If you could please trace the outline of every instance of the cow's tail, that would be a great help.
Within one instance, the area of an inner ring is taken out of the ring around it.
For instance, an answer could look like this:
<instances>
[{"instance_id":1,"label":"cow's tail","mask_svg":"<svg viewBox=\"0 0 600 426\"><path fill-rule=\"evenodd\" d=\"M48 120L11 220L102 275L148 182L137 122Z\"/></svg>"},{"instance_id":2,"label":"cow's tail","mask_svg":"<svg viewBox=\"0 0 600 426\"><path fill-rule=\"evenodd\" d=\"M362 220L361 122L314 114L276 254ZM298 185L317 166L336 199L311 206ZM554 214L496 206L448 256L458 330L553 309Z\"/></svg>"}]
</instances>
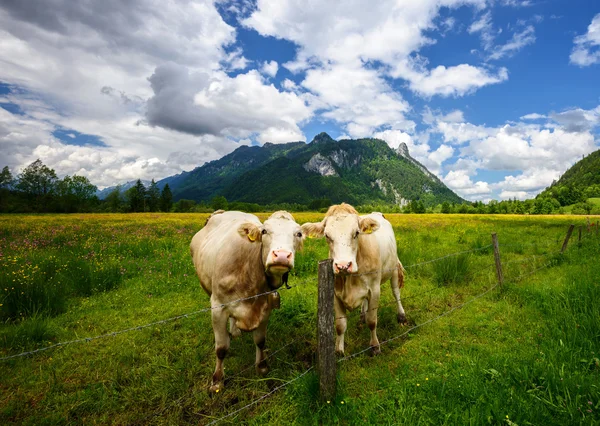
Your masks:
<instances>
[{"instance_id":1,"label":"cow's tail","mask_svg":"<svg viewBox=\"0 0 600 426\"><path fill-rule=\"evenodd\" d=\"M399 288L403 288L404 287L405 275L405 270L401 262L399 260L398 263L398 284Z\"/></svg>"},{"instance_id":2,"label":"cow's tail","mask_svg":"<svg viewBox=\"0 0 600 426\"><path fill-rule=\"evenodd\" d=\"M211 218L216 215L221 214L225 212L225 210L219 209L221 210L217 210L214 212L207 218L205 223L204 226L206 226Z\"/></svg>"}]
</instances>

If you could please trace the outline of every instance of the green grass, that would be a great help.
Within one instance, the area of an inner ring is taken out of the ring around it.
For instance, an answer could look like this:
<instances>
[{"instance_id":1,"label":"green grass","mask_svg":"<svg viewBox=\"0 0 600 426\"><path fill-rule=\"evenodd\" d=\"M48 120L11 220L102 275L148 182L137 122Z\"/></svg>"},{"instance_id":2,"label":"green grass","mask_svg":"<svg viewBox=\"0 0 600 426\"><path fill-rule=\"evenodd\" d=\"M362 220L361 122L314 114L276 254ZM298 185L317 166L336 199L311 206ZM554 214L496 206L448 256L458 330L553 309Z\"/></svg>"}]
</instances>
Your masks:
<instances>
[{"instance_id":1,"label":"green grass","mask_svg":"<svg viewBox=\"0 0 600 426\"><path fill-rule=\"evenodd\" d=\"M400 258L408 271L402 298L410 325L420 325L469 301L496 283L492 251L486 248L494 231L498 234L506 284L469 304L382 346L380 357L361 355L338 364L338 395L331 403L319 402L317 374L312 372L260 402L228 418L220 424L345 424L404 424L427 425L504 424L533 425L600 424L600 288L599 237L585 233L580 244L575 234L565 255L558 254L569 223L584 224L584 217L546 217L423 215L388 215L395 228ZM89 342L73 344L0 363L0 424L204 424L243 407L316 364L316 263L328 255L324 240L307 240L290 278L291 290L281 290L281 309L273 311L268 330L270 374L259 378L253 370L254 350L251 333L233 341L225 365L226 389L211 397L207 391L214 366L214 344L209 315L203 314ZM208 297L200 288L189 257L189 242L207 215L108 215L84 216L89 226L82 228L79 216L0 216L2 286L19 282L21 294L8 287L1 288L0 357L60 342L99 335L192 312L208 306ZM390 284L385 283L378 315L378 335L381 342L405 333L411 327L397 325ZM345 354L353 354L368 347L369 332L355 311L349 314ZM296 214L297 222L320 220L320 215ZM430 263L421 264L446 254L477 250ZM514 280L545 265L549 265L518 282ZM10 302L15 296L21 305Z\"/></svg>"}]
</instances>

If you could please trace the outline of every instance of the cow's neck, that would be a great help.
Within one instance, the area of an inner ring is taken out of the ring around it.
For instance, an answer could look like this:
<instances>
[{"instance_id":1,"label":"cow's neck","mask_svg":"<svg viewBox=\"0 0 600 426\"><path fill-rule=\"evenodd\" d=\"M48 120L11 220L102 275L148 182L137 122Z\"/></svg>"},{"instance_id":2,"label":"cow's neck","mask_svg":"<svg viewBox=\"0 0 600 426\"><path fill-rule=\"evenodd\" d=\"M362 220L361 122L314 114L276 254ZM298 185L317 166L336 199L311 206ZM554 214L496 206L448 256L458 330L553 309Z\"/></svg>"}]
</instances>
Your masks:
<instances>
[{"instance_id":1,"label":"cow's neck","mask_svg":"<svg viewBox=\"0 0 600 426\"><path fill-rule=\"evenodd\" d=\"M274 276L267 273L265 273L266 281L267 285L269 288L269 290L273 290L277 289L283 285L284 283L287 287L288 276L289 272L282 275L274 275Z\"/></svg>"}]
</instances>

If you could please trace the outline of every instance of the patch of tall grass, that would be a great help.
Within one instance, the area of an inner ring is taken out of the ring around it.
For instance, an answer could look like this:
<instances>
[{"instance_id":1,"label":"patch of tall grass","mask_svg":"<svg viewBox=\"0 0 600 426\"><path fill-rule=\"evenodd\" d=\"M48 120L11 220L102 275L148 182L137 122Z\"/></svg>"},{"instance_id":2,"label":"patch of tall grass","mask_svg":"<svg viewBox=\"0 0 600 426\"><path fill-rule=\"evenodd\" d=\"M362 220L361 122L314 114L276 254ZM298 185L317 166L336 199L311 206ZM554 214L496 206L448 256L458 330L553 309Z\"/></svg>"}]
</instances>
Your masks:
<instances>
[{"instance_id":1,"label":"patch of tall grass","mask_svg":"<svg viewBox=\"0 0 600 426\"><path fill-rule=\"evenodd\" d=\"M439 286L445 286L453 284L460 284L467 283L472 276L471 259L471 255L467 253L468 254L461 254L444 258L432 263L433 272L435 283Z\"/></svg>"}]
</instances>

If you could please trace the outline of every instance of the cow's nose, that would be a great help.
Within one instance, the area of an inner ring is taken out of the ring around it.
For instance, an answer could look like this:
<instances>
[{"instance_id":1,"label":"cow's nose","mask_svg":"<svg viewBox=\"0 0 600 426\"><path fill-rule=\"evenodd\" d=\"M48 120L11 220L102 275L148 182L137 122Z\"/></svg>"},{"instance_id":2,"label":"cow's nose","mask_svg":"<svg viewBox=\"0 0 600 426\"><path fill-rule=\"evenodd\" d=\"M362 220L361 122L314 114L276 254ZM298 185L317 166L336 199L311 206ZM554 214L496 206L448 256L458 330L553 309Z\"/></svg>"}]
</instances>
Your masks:
<instances>
[{"instance_id":1,"label":"cow's nose","mask_svg":"<svg viewBox=\"0 0 600 426\"><path fill-rule=\"evenodd\" d=\"M350 273L353 272L353 262L347 262L343 261L345 262L335 262L334 265L334 272L338 273L341 272L346 272Z\"/></svg>"},{"instance_id":2,"label":"cow's nose","mask_svg":"<svg viewBox=\"0 0 600 426\"><path fill-rule=\"evenodd\" d=\"M273 263L289 264L292 258L292 252L285 250L279 249L281 250L273 250L272 253Z\"/></svg>"}]
</instances>

